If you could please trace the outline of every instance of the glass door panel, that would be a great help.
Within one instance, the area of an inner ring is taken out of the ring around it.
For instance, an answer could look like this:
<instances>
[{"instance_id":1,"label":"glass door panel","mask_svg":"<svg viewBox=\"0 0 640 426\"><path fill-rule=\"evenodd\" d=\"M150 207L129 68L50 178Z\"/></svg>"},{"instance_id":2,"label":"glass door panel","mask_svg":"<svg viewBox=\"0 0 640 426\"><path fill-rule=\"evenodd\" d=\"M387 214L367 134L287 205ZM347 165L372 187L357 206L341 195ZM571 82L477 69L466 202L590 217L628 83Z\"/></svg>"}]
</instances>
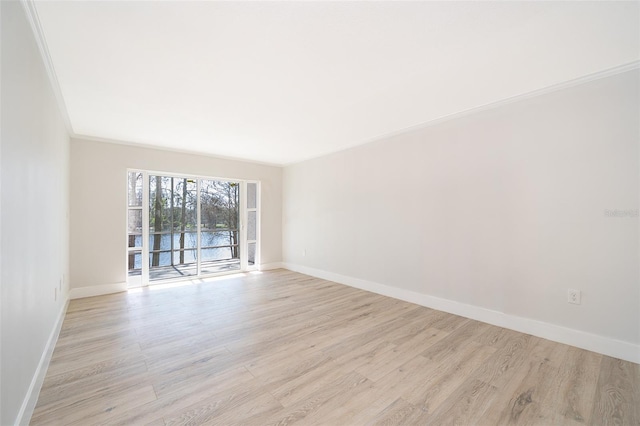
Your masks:
<instances>
[{"instance_id":1,"label":"glass door panel","mask_svg":"<svg viewBox=\"0 0 640 426\"><path fill-rule=\"evenodd\" d=\"M197 184L195 180L186 178L153 175L149 179L149 271L149 281L197 275Z\"/></svg>"},{"instance_id":2,"label":"glass door panel","mask_svg":"<svg viewBox=\"0 0 640 426\"><path fill-rule=\"evenodd\" d=\"M142 207L143 205L142 197L143 197L143 172L128 172L128 207Z\"/></svg>"},{"instance_id":3,"label":"glass door panel","mask_svg":"<svg viewBox=\"0 0 640 426\"><path fill-rule=\"evenodd\" d=\"M200 183L201 231L201 272L205 274L236 270L240 270L240 238L239 233L240 183L234 182L202 179Z\"/></svg>"}]
</instances>

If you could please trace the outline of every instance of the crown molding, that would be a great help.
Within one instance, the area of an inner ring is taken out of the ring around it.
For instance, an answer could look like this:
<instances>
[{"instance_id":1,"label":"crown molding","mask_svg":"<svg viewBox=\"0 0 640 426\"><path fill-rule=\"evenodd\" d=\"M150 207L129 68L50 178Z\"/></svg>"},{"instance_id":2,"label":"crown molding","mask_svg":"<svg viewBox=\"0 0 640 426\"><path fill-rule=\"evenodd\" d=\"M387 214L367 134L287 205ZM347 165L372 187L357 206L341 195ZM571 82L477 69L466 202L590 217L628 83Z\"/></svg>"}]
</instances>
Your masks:
<instances>
[{"instance_id":1,"label":"crown molding","mask_svg":"<svg viewBox=\"0 0 640 426\"><path fill-rule=\"evenodd\" d=\"M36 43L40 52L43 63L45 68L65 126L70 137L75 135L71 123L66 105L54 67L39 18L34 0L21 0L27 19L32 29Z\"/></svg>"},{"instance_id":2,"label":"crown molding","mask_svg":"<svg viewBox=\"0 0 640 426\"><path fill-rule=\"evenodd\" d=\"M158 145L142 142L128 141L117 139L99 137L79 134L71 134L71 139L80 142L84 141L101 143L124 146L133 148L146 149L169 152L178 154L193 155L221 160L241 162L242 163L281 168L284 166L281 163L269 162L231 156L227 156L203 151L199 151Z\"/></svg>"}]
</instances>

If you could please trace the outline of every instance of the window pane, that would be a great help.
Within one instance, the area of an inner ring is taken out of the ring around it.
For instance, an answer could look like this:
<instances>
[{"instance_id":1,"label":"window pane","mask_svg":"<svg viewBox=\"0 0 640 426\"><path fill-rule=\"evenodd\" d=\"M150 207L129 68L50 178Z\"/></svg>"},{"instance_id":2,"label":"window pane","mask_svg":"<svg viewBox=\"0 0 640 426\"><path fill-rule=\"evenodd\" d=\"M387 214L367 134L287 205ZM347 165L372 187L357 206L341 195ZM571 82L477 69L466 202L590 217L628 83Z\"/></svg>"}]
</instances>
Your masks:
<instances>
[{"instance_id":1,"label":"window pane","mask_svg":"<svg viewBox=\"0 0 640 426\"><path fill-rule=\"evenodd\" d=\"M173 210L171 204L172 194L171 177L149 176L149 224L151 232L171 231Z\"/></svg>"},{"instance_id":2,"label":"window pane","mask_svg":"<svg viewBox=\"0 0 640 426\"><path fill-rule=\"evenodd\" d=\"M141 172L128 172L128 206L142 206L142 187L143 181Z\"/></svg>"},{"instance_id":3,"label":"window pane","mask_svg":"<svg viewBox=\"0 0 640 426\"><path fill-rule=\"evenodd\" d=\"M206 247L229 246L236 245L239 243L239 232L237 231L227 230L229 231L203 232L201 234L201 247L205 248Z\"/></svg>"},{"instance_id":4,"label":"window pane","mask_svg":"<svg viewBox=\"0 0 640 426\"><path fill-rule=\"evenodd\" d=\"M149 257L150 263L150 268L152 269L156 267L160 267L171 266L171 251L164 251L162 252L150 253Z\"/></svg>"},{"instance_id":5,"label":"window pane","mask_svg":"<svg viewBox=\"0 0 640 426\"><path fill-rule=\"evenodd\" d=\"M151 234L150 237L149 249L152 251L165 250L171 250L171 234Z\"/></svg>"},{"instance_id":6,"label":"window pane","mask_svg":"<svg viewBox=\"0 0 640 426\"><path fill-rule=\"evenodd\" d=\"M230 229L234 230L238 230L239 204L239 184L234 182L230 182L210 180L201 180L201 212L202 230Z\"/></svg>"},{"instance_id":7,"label":"window pane","mask_svg":"<svg viewBox=\"0 0 640 426\"><path fill-rule=\"evenodd\" d=\"M223 248L219 248L201 249L201 261L203 262L215 260L227 260L233 258L233 254L231 248L227 247Z\"/></svg>"},{"instance_id":8,"label":"window pane","mask_svg":"<svg viewBox=\"0 0 640 426\"><path fill-rule=\"evenodd\" d=\"M252 240L256 240L257 229L256 212L257 211L249 211L248 214L247 235L247 239L251 241Z\"/></svg>"},{"instance_id":9,"label":"window pane","mask_svg":"<svg viewBox=\"0 0 640 426\"><path fill-rule=\"evenodd\" d=\"M128 233L142 233L142 209L128 209Z\"/></svg>"},{"instance_id":10,"label":"window pane","mask_svg":"<svg viewBox=\"0 0 640 426\"><path fill-rule=\"evenodd\" d=\"M196 231L197 209L197 184L195 180L184 178L173 178L172 203L170 219L172 223L172 227L174 231Z\"/></svg>"},{"instance_id":11,"label":"window pane","mask_svg":"<svg viewBox=\"0 0 640 426\"><path fill-rule=\"evenodd\" d=\"M173 252L173 264L176 265L187 264L196 262L196 258L197 250L178 250Z\"/></svg>"},{"instance_id":12,"label":"window pane","mask_svg":"<svg viewBox=\"0 0 640 426\"><path fill-rule=\"evenodd\" d=\"M131 248L135 247L137 248L141 248L142 246L142 237L141 235L137 235L129 234L128 237L128 247Z\"/></svg>"},{"instance_id":13,"label":"window pane","mask_svg":"<svg viewBox=\"0 0 640 426\"><path fill-rule=\"evenodd\" d=\"M202 262L226 259L239 259L239 207L240 185L235 182L202 179L200 183L201 191L200 195L201 217L201 232ZM203 273L213 269L201 267ZM207 249L207 247L220 247L216 249Z\"/></svg>"},{"instance_id":14,"label":"window pane","mask_svg":"<svg viewBox=\"0 0 640 426\"><path fill-rule=\"evenodd\" d=\"M247 183L247 208L256 208L257 206L257 184L255 183Z\"/></svg>"},{"instance_id":15,"label":"window pane","mask_svg":"<svg viewBox=\"0 0 640 426\"><path fill-rule=\"evenodd\" d=\"M228 261L218 261L210 263L203 263L201 266L201 272L203 275L207 274L211 274L232 271L240 269L240 264L239 260L230 260Z\"/></svg>"},{"instance_id":16,"label":"window pane","mask_svg":"<svg viewBox=\"0 0 640 426\"><path fill-rule=\"evenodd\" d=\"M179 253L175 251L173 252L167 252L151 253L149 259L150 264L149 279L152 280L169 279L195 275L197 274L197 266L195 261L189 262L186 258L194 258L193 254L189 253L190 251L185 252L185 263L179 264L180 260ZM172 265L172 255L173 253L174 261Z\"/></svg>"},{"instance_id":17,"label":"window pane","mask_svg":"<svg viewBox=\"0 0 640 426\"><path fill-rule=\"evenodd\" d=\"M248 264L250 265L254 265L255 263L255 257L256 247L256 243L249 243L248 246Z\"/></svg>"},{"instance_id":18,"label":"window pane","mask_svg":"<svg viewBox=\"0 0 640 426\"><path fill-rule=\"evenodd\" d=\"M197 232L179 232L174 234L174 249L179 248L184 248L188 249L197 247Z\"/></svg>"},{"instance_id":19,"label":"window pane","mask_svg":"<svg viewBox=\"0 0 640 426\"><path fill-rule=\"evenodd\" d=\"M240 269L240 262L238 258L233 256L233 251L229 248L217 248L213 249L201 249L201 274L209 274Z\"/></svg>"},{"instance_id":20,"label":"window pane","mask_svg":"<svg viewBox=\"0 0 640 426\"><path fill-rule=\"evenodd\" d=\"M142 253L139 251L133 251L128 254L128 275L131 276L136 275L140 275L142 266Z\"/></svg>"}]
</instances>

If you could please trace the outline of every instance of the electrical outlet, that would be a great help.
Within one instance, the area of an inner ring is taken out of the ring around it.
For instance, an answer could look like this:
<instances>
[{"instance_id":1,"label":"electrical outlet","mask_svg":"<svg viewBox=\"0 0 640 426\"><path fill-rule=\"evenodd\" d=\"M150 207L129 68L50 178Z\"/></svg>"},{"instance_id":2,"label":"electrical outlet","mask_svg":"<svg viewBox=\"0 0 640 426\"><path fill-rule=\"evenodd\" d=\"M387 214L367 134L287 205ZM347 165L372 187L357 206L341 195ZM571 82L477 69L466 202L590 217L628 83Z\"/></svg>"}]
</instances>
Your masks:
<instances>
[{"instance_id":1,"label":"electrical outlet","mask_svg":"<svg viewBox=\"0 0 640 426\"><path fill-rule=\"evenodd\" d=\"M57 301L57 293L58 289L56 288L54 288L54 301Z\"/></svg>"},{"instance_id":2,"label":"electrical outlet","mask_svg":"<svg viewBox=\"0 0 640 426\"><path fill-rule=\"evenodd\" d=\"M302 254L303 257L306 257L306 249L303 249Z\"/></svg>"},{"instance_id":3,"label":"electrical outlet","mask_svg":"<svg viewBox=\"0 0 640 426\"><path fill-rule=\"evenodd\" d=\"M581 294L580 290L572 289L568 289L568 302L572 304L581 304Z\"/></svg>"}]
</instances>

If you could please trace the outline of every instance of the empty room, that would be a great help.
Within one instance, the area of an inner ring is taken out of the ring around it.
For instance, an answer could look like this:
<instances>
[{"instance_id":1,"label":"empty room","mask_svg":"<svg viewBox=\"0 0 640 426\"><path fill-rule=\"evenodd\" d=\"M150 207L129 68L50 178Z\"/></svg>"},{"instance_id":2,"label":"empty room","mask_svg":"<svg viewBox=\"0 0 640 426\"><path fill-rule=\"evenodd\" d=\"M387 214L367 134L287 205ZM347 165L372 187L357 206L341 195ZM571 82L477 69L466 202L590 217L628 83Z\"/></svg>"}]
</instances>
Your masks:
<instances>
[{"instance_id":1,"label":"empty room","mask_svg":"<svg viewBox=\"0 0 640 426\"><path fill-rule=\"evenodd\" d=\"M2 0L0 8L0 426L15 425L640 425L640 1L72 1Z\"/></svg>"}]
</instances>

